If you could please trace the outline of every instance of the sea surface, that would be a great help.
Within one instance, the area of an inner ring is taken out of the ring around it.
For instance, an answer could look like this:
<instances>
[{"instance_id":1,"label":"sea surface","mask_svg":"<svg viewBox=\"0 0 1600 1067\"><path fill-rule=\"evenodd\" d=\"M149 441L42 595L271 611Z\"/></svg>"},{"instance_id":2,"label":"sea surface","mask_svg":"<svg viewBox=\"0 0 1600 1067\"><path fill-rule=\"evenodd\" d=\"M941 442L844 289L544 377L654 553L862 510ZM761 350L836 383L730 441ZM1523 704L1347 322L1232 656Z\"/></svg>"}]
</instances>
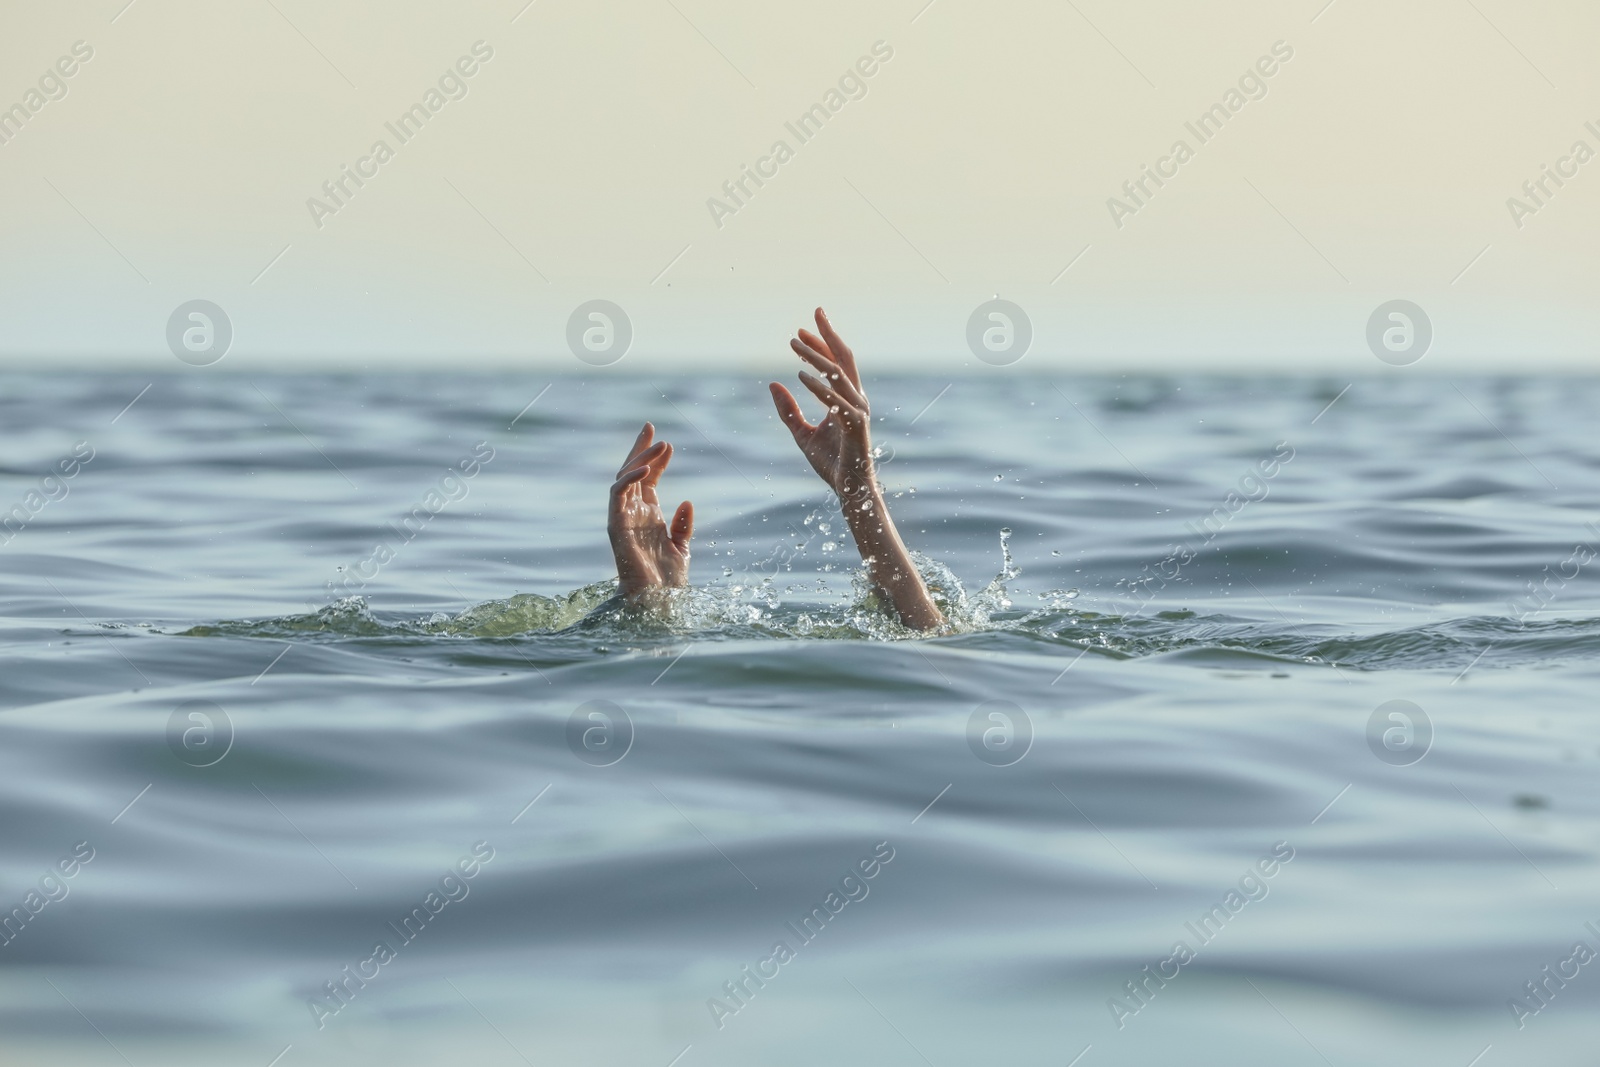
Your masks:
<instances>
[{"instance_id":1,"label":"sea surface","mask_svg":"<svg viewBox=\"0 0 1600 1067\"><path fill-rule=\"evenodd\" d=\"M1574 946L1600 952L1600 500L1597 379L1029 377L1012 368L980 376L869 379L890 507L952 615L951 633L914 636L875 611L835 505L791 444L757 377L481 375L5 374L0 383L0 822L0 1063L113 1065L918 1065L1592 1065L1600 968ZM616 611L604 513L610 480L645 418L677 447L662 497L697 504L693 586L666 619Z\"/></svg>"}]
</instances>

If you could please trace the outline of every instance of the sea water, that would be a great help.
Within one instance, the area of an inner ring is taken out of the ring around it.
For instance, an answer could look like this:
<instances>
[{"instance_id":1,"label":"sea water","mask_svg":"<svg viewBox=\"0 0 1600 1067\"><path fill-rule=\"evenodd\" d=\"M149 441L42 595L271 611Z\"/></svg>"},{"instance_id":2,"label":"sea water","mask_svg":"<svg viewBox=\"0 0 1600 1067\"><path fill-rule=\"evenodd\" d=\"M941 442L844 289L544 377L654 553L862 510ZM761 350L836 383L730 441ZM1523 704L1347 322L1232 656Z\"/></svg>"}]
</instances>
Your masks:
<instances>
[{"instance_id":1,"label":"sea water","mask_svg":"<svg viewBox=\"0 0 1600 1067\"><path fill-rule=\"evenodd\" d=\"M964 1064L1588 1064L1600 972L1575 946L1600 952L1600 737L1593 701L1600 646L1598 382L1561 380L932 377L869 380L883 482L893 514L953 621L948 633L921 637L882 617L833 500L794 448L756 377L232 375L7 375L0 379L0 641L0 906L0 1061L33 1064ZM620 610L604 530L608 484L645 418L677 447L662 500L696 502L692 583L665 617Z\"/></svg>"}]
</instances>

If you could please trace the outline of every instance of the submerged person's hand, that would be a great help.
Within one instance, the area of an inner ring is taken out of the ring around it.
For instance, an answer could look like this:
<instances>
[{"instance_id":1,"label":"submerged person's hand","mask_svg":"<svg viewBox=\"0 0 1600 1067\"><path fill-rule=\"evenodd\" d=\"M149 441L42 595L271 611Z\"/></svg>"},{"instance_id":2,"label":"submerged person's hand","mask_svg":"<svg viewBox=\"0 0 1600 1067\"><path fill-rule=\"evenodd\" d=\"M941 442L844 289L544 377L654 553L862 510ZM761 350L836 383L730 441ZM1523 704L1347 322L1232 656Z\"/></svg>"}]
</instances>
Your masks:
<instances>
[{"instance_id":1,"label":"submerged person's hand","mask_svg":"<svg viewBox=\"0 0 1600 1067\"><path fill-rule=\"evenodd\" d=\"M932 599L894 525L876 477L870 433L870 409L852 351L835 330L821 308L814 313L820 336L802 328L790 344L796 355L822 375L800 371L800 382L828 408L821 422L809 424L794 396L776 381L769 386L778 412L813 469L838 495L843 513L872 581L905 625L919 629L934 629L946 621Z\"/></svg>"},{"instance_id":2,"label":"submerged person's hand","mask_svg":"<svg viewBox=\"0 0 1600 1067\"><path fill-rule=\"evenodd\" d=\"M621 595L634 602L651 589L687 586L694 508L688 500L678 506L669 528L660 506L656 487L672 456L672 446L665 441L653 443L654 427L647 422L639 433L611 488L607 530L615 558Z\"/></svg>"},{"instance_id":3,"label":"submerged person's hand","mask_svg":"<svg viewBox=\"0 0 1600 1067\"><path fill-rule=\"evenodd\" d=\"M822 375L800 371L800 380L828 409L823 419L814 426L806 421L798 403L784 386L773 382L770 387L777 409L812 467L842 500L859 495L876 484L870 436L870 407L862 387L852 351L838 335L820 307L814 313L821 337L802 328L790 343L791 350Z\"/></svg>"}]
</instances>

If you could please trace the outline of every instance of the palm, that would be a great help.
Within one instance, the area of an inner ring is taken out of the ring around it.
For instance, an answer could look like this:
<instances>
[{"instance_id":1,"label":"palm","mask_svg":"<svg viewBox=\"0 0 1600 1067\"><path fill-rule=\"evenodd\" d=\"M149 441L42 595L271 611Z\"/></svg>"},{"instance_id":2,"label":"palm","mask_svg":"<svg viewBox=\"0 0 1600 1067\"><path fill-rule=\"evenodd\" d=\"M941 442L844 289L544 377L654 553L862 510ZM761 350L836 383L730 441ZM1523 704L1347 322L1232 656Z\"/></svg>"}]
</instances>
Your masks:
<instances>
[{"instance_id":1,"label":"palm","mask_svg":"<svg viewBox=\"0 0 1600 1067\"><path fill-rule=\"evenodd\" d=\"M651 588L687 585L693 518L692 505L686 501L678 507L670 528L661 509L656 485L671 458L672 447L664 442L651 444L655 429L646 423L612 487L607 527L618 570L619 584L623 595L632 596Z\"/></svg>"},{"instance_id":2,"label":"palm","mask_svg":"<svg viewBox=\"0 0 1600 1067\"><path fill-rule=\"evenodd\" d=\"M796 435L802 453L820 477L837 491L847 485L854 487L869 470L870 447L865 434L854 431L845 425L837 413L830 411L824 419L813 428Z\"/></svg>"},{"instance_id":3,"label":"palm","mask_svg":"<svg viewBox=\"0 0 1600 1067\"><path fill-rule=\"evenodd\" d=\"M824 376L820 378L802 371L801 382L828 408L823 419L815 425L808 423L793 396L782 386L773 382L771 389L778 411L812 468L842 497L870 488L873 476L870 435L870 410L852 353L818 309L816 319L821 336L802 330L790 345L800 358Z\"/></svg>"},{"instance_id":4,"label":"palm","mask_svg":"<svg viewBox=\"0 0 1600 1067\"><path fill-rule=\"evenodd\" d=\"M617 522L613 529L614 545L619 557L618 562L648 585L680 585L687 574L688 556L673 543L655 490L632 487L624 496Z\"/></svg>"}]
</instances>

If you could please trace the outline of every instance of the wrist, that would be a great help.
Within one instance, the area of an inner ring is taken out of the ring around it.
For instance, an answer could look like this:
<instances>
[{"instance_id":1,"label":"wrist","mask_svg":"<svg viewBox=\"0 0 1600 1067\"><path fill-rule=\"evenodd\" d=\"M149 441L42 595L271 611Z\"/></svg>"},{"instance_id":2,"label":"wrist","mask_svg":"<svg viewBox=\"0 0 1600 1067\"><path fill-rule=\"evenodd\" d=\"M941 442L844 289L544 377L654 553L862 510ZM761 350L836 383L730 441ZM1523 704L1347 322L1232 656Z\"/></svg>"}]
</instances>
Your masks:
<instances>
[{"instance_id":1,"label":"wrist","mask_svg":"<svg viewBox=\"0 0 1600 1067\"><path fill-rule=\"evenodd\" d=\"M851 473L832 487L842 503L853 502L859 503L864 500L882 499L873 464L868 460L860 469Z\"/></svg>"},{"instance_id":2,"label":"wrist","mask_svg":"<svg viewBox=\"0 0 1600 1067\"><path fill-rule=\"evenodd\" d=\"M893 530L893 525L884 498L875 481L870 481L866 484L857 486L851 491L838 493L842 515L859 543L880 541L883 533Z\"/></svg>"}]
</instances>

